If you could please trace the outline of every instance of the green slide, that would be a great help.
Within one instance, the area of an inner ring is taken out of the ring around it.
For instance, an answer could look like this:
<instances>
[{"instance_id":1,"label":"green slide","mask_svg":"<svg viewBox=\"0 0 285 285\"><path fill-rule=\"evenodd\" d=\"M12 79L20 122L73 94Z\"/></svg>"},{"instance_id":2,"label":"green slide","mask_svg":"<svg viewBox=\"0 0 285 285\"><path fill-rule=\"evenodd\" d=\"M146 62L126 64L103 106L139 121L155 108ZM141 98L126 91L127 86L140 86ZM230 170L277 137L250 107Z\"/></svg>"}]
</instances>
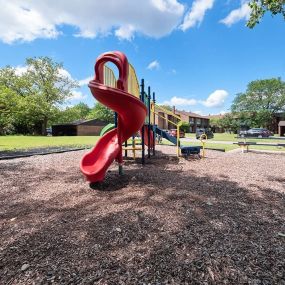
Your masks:
<instances>
[{"instance_id":1,"label":"green slide","mask_svg":"<svg viewBox=\"0 0 285 285\"><path fill-rule=\"evenodd\" d=\"M107 125L101 130L100 135L101 136L102 136L106 133L115 128L115 125L111 123L110 123Z\"/></svg>"}]
</instances>

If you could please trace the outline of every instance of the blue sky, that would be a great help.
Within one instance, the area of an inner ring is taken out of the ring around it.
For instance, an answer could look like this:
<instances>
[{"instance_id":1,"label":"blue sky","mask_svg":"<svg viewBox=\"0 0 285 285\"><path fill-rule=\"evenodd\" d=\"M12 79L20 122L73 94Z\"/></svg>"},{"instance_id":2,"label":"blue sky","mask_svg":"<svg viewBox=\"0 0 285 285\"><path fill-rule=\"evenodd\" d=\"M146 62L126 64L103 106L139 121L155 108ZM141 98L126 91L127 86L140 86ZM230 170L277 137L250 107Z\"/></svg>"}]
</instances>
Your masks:
<instances>
[{"instance_id":1,"label":"blue sky","mask_svg":"<svg viewBox=\"0 0 285 285\"><path fill-rule=\"evenodd\" d=\"M62 64L71 77L83 83L93 76L93 68L96 57L106 51L119 50L125 53L130 61L136 69L139 78L143 78L156 94L158 103L175 104L178 109L188 110L206 115L227 112L234 97L237 93L245 91L247 83L253 80L275 77L284 77L285 65L285 23L281 16L272 17L268 14L252 31L245 26L250 11L245 1L196 0L192 1L164 0L148 0L144 1L128 0L106 1L96 0L58 0L56 5L47 0L11 1L1 1L0 52L0 67L10 65L20 69L24 67L25 57L49 56ZM93 107L94 99L85 84L73 92L74 96L68 104L75 104L81 101Z\"/></svg>"}]
</instances>

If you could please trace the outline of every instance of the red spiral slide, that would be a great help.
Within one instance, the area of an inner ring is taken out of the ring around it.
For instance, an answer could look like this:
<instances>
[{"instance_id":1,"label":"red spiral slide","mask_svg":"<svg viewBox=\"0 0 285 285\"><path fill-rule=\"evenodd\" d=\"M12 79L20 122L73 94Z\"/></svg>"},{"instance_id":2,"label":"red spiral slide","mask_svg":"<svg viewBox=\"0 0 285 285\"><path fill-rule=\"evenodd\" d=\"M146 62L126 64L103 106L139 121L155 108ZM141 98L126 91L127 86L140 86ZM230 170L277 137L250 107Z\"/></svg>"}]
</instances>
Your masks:
<instances>
[{"instance_id":1,"label":"red spiral slide","mask_svg":"<svg viewBox=\"0 0 285 285\"><path fill-rule=\"evenodd\" d=\"M80 167L82 172L86 177L89 182L99 182L104 180L105 174L108 168L115 159L119 164L122 163L122 143L142 128L147 112L146 106L136 97L128 93L128 61L125 55L118 51L114 52L108 52L103 54L97 58L95 66L95 79L91 81L88 86L91 90L92 94L96 99L98 101L118 114L118 126L104 135L97 143L93 149L82 158ZM119 73L119 78L117 82L117 88L109 87L103 84L104 80L104 64L107 62L112 62L118 67Z\"/></svg>"}]
</instances>

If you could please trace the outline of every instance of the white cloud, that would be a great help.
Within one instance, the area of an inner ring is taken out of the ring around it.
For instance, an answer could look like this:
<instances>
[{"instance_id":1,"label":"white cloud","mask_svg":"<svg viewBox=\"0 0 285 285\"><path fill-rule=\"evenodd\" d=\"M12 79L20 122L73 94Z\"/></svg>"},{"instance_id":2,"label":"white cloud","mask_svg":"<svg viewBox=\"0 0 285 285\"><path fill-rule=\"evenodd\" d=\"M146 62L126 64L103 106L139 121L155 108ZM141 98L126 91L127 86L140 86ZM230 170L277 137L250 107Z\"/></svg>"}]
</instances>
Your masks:
<instances>
[{"instance_id":1,"label":"white cloud","mask_svg":"<svg viewBox=\"0 0 285 285\"><path fill-rule=\"evenodd\" d=\"M200 103L207 107L211 108L212 107L222 107L224 104L225 100L228 96L229 94L227 91L223 90L216 90L208 96L208 98L204 101L200 101Z\"/></svg>"},{"instance_id":2,"label":"white cloud","mask_svg":"<svg viewBox=\"0 0 285 285\"><path fill-rule=\"evenodd\" d=\"M195 26L203 21L206 11L212 9L213 5L215 0L195 0L192 5L191 9L185 16L183 22L180 27L181 30L185 31L190 28Z\"/></svg>"},{"instance_id":3,"label":"white cloud","mask_svg":"<svg viewBox=\"0 0 285 285\"><path fill-rule=\"evenodd\" d=\"M27 66L19 66L15 67L15 74L18 76L20 76L27 72L28 69Z\"/></svg>"},{"instance_id":4,"label":"white cloud","mask_svg":"<svg viewBox=\"0 0 285 285\"><path fill-rule=\"evenodd\" d=\"M157 71L160 67L160 65L158 61L156 60L155 60L150 63L149 64L147 67L147 69L152 70L156 69Z\"/></svg>"},{"instance_id":5,"label":"white cloud","mask_svg":"<svg viewBox=\"0 0 285 285\"><path fill-rule=\"evenodd\" d=\"M57 71L59 71L59 75L64 76L62 77L66 77L70 79L73 79L70 73L66 70L62 68Z\"/></svg>"},{"instance_id":6,"label":"white cloud","mask_svg":"<svg viewBox=\"0 0 285 285\"><path fill-rule=\"evenodd\" d=\"M28 67L26 66L16 66L15 68L15 72L17 76L21 76L22 75L28 71ZM66 77L70 79L73 79L71 75L66 69L60 68L58 71L60 76ZM31 70L30 67L29 70Z\"/></svg>"},{"instance_id":7,"label":"white cloud","mask_svg":"<svg viewBox=\"0 0 285 285\"><path fill-rule=\"evenodd\" d=\"M6 43L12 43L16 41L32 41L38 38L56 38L62 33L61 26L66 25L72 26L76 29L75 36L91 38L113 34L122 39L131 39L136 32L152 37L158 38L166 35L170 33L177 27L184 13L184 6L176 0L150 0L141 2L140 0L120 0L112 1L90 0L79 1L75 0L61 0L56 2L48 0L18 0L12 1L0 0L1 9L0 12L1 23L0 28L0 40Z\"/></svg>"},{"instance_id":8,"label":"white cloud","mask_svg":"<svg viewBox=\"0 0 285 285\"><path fill-rule=\"evenodd\" d=\"M86 98L86 94L85 96L81 91L75 90L74 91L73 89L72 94L69 98L71 100L81 100Z\"/></svg>"},{"instance_id":9,"label":"white cloud","mask_svg":"<svg viewBox=\"0 0 285 285\"><path fill-rule=\"evenodd\" d=\"M206 115L202 112L204 111L198 110L192 112L195 113L202 116Z\"/></svg>"},{"instance_id":10,"label":"white cloud","mask_svg":"<svg viewBox=\"0 0 285 285\"><path fill-rule=\"evenodd\" d=\"M90 81L94 79L94 76L90 76L90 77L85 78L78 81L79 86L81 86L88 85Z\"/></svg>"},{"instance_id":11,"label":"white cloud","mask_svg":"<svg viewBox=\"0 0 285 285\"><path fill-rule=\"evenodd\" d=\"M165 101L162 103L163 105L178 106L192 106L197 104L197 100L193 99L190 99L178 97L175 96L171 98L170 101Z\"/></svg>"},{"instance_id":12,"label":"white cloud","mask_svg":"<svg viewBox=\"0 0 285 285\"><path fill-rule=\"evenodd\" d=\"M132 40L134 36L135 28L133 25L125 25L123 26L122 26L118 29L115 31L115 35L120 39L125 40L123 39L128 40Z\"/></svg>"},{"instance_id":13,"label":"white cloud","mask_svg":"<svg viewBox=\"0 0 285 285\"><path fill-rule=\"evenodd\" d=\"M220 21L222 23L229 27L230 26L234 24L243 19L248 20L250 16L251 10L247 2L241 5L241 7L230 12L229 15Z\"/></svg>"}]
</instances>

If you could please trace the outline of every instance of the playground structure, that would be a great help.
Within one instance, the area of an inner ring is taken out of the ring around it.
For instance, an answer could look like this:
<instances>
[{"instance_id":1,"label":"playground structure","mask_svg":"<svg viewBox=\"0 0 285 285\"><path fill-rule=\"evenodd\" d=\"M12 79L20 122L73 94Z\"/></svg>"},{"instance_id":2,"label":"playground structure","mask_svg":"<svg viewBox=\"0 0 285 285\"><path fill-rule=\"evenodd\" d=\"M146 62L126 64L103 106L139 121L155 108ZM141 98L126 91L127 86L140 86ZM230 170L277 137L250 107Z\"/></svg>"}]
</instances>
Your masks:
<instances>
[{"instance_id":1,"label":"playground structure","mask_svg":"<svg viewBox=\"0 0 285 285\"><path fill-rule=\"evenodd\" d=\"M141 163L145 164L145 146L147 146L147 154L148 158L155 155L155 151L156 137L159 136L167 140L176 146L177 150L177 156L183 155L200 154L200 147L187 146L181 147L179 138L180 128L182 122L179 116L168 110L156 104L155 96L155 92L151 93L150 86L145 93L144 79L141 80L141 85L139 85L135 70L128 62L127 57L122 53L118 51L104 53L98 57L95 64L95 78L89 82L89 87L95 99L115 112L115 123L107 125L101 132L102 136L93 149L82 158L80 166L82 172L90 183L103 181L107 170L114 160L118 162L119 166L119 173L122 174L123 150L126 157L129 150L133 152L133 158L135 158L137 149L141 151ZM172 136L168 132L161 129L155 124L156 118L161 117L176 127L177 131L177 137ZM119 72L117 81L113 71L105 64L109 62L115 64ZM171 115L174 120L170 120L160 115L159 110ZM135 136L138 131L141 137L140 144L137 144ZM128 145L128 138L132 138L131 146Z\"/></svg>"}]
</instances>

